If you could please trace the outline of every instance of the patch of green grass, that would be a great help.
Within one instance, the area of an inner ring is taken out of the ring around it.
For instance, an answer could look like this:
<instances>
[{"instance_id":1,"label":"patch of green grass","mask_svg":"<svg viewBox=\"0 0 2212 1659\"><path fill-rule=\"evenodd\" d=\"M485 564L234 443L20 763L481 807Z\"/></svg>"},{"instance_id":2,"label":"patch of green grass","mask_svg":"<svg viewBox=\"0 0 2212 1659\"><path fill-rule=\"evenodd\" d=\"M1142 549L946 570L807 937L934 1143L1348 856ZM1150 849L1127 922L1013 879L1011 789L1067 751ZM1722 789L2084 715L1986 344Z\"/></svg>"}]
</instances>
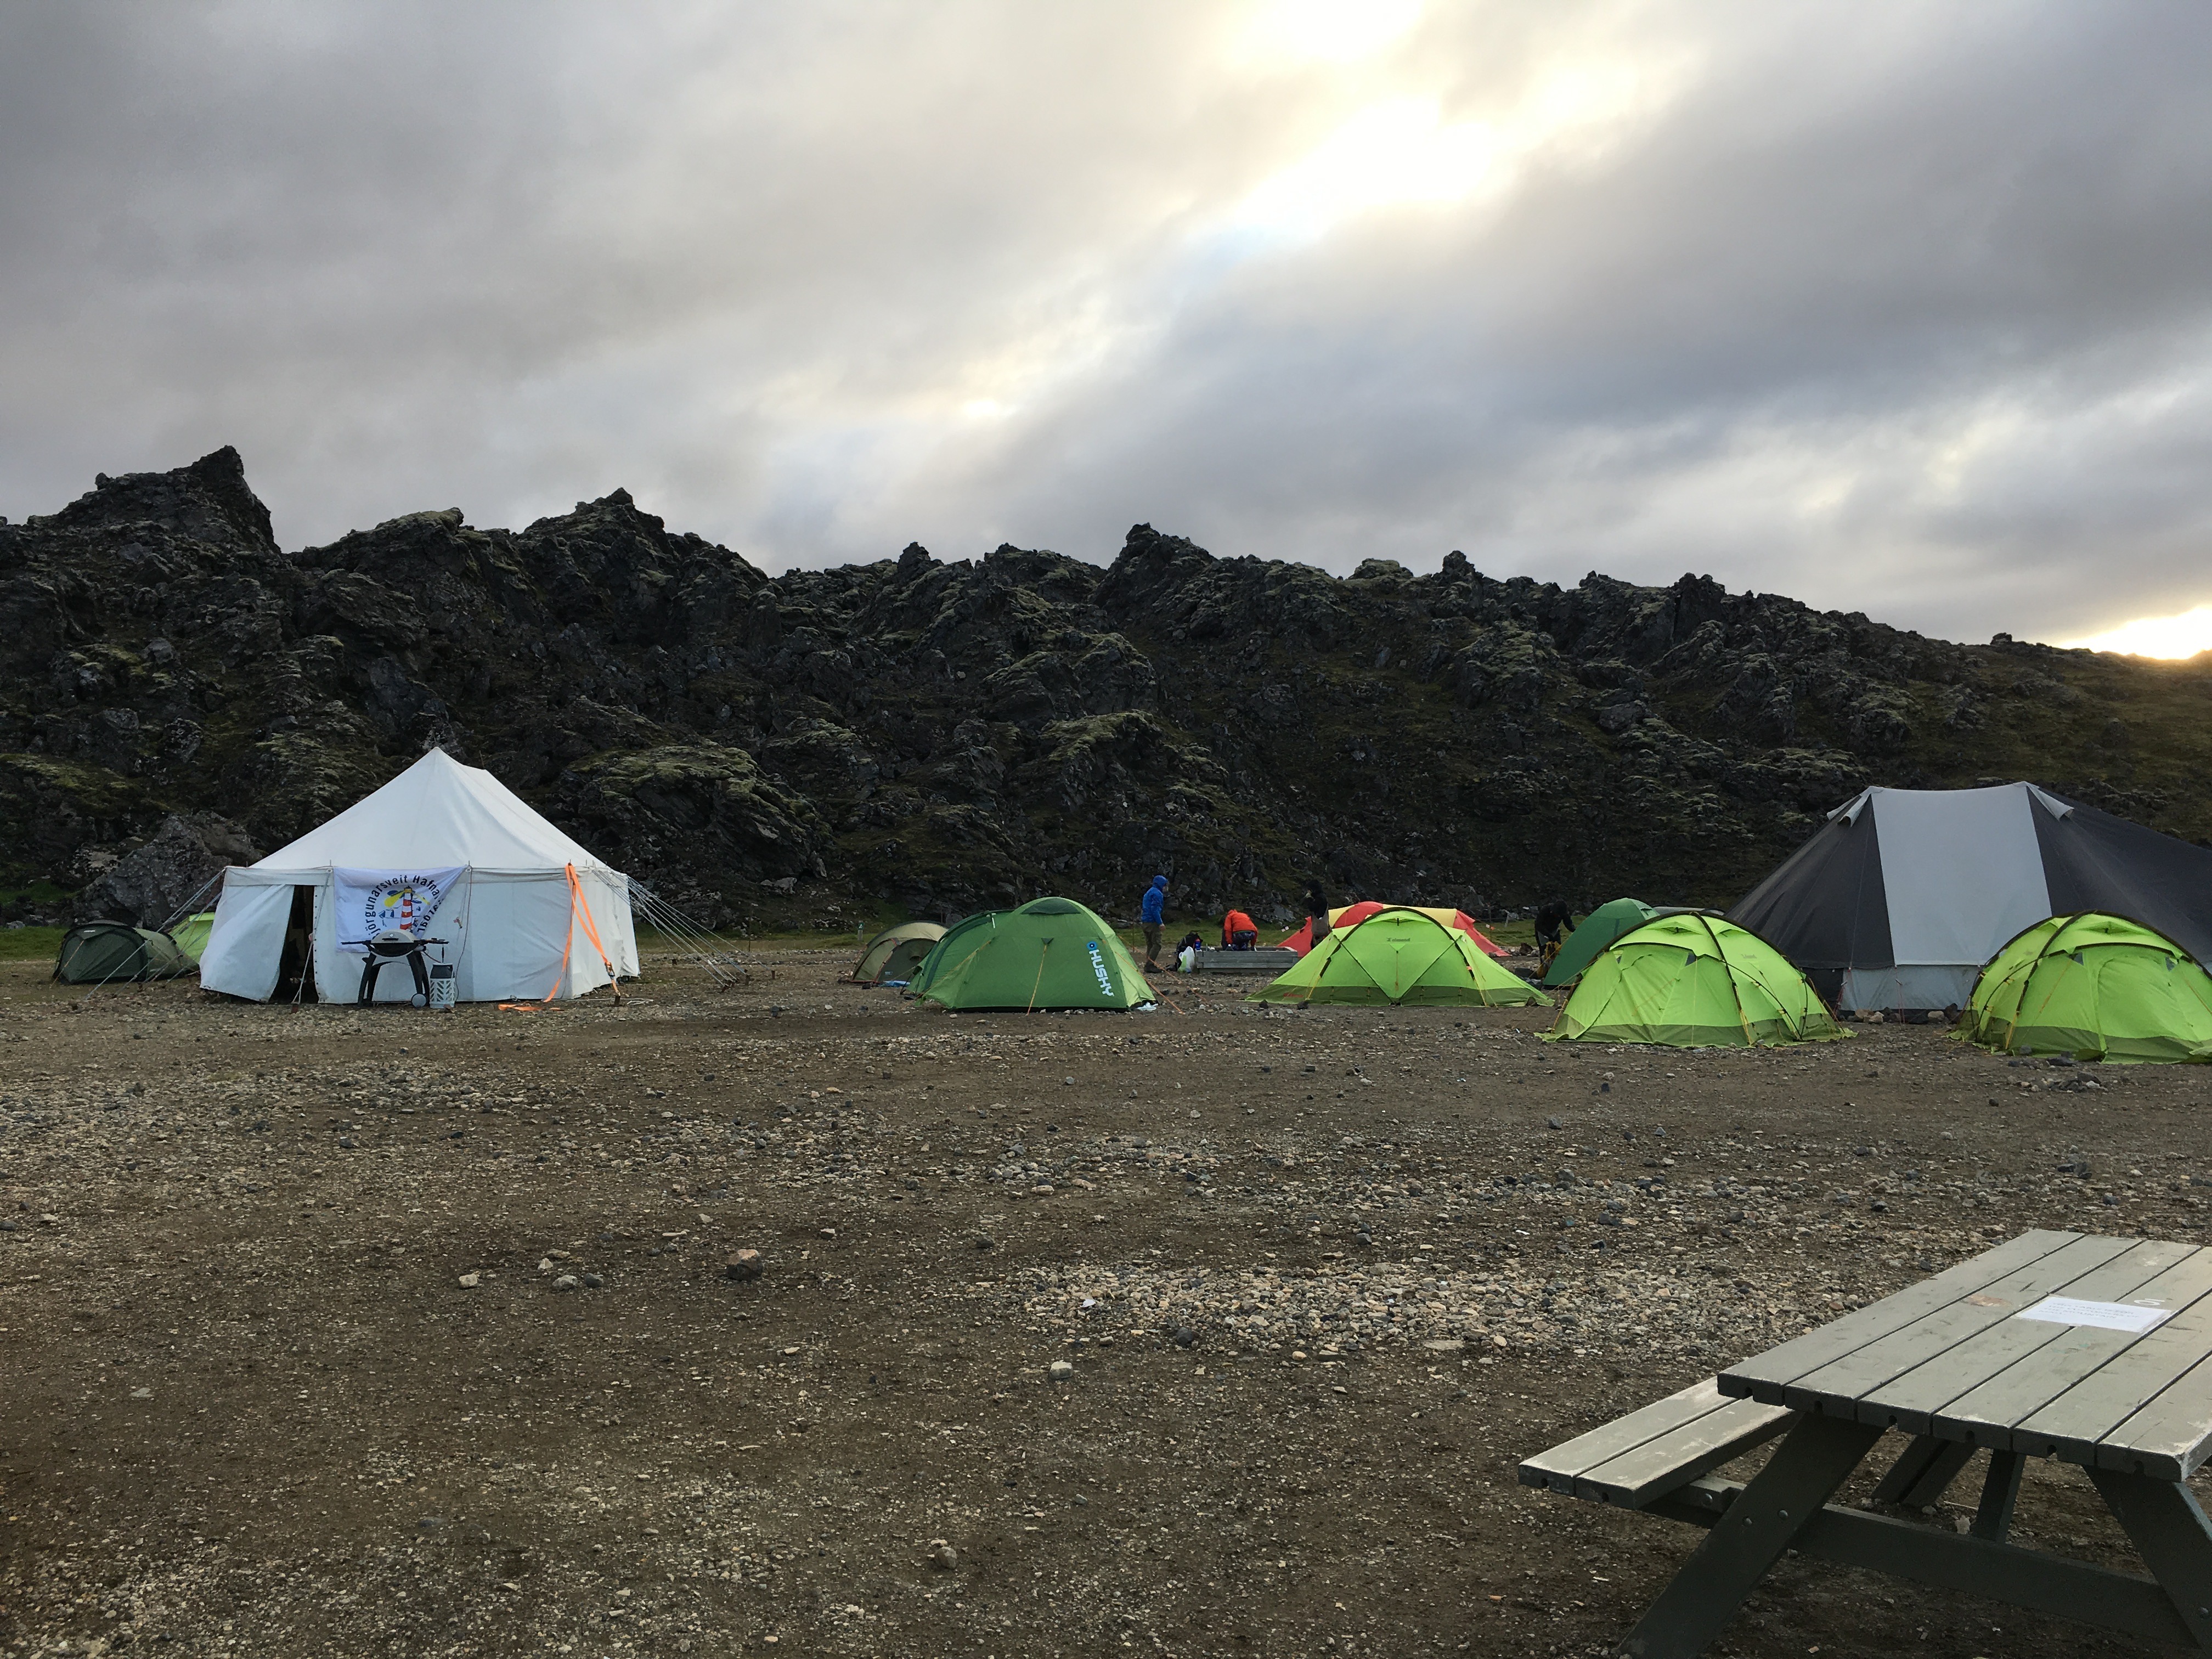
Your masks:
<instances>
[{"instance_id":1,"label":"patch of green grass","mask_svg":"<svg viewBox=\"0 0 2212 1659\"><path fill-rule=\"evenodd\" d=\"M46 908L63 903L73 896L71 890L61 887L48 880L38 879L25 886L14 888L0 887L0 905L26 901Z\"/></svg>"},{"instance_id":2,"label":"patch of green grass","mask_svg":"<svg viewBox=\"0 0 2212 1659\"><path fill-rule=\"evenodd\" d=\"M857 955L862 941L855 932L813 930L757 931L743 934L733 930L723 932L720 936L738 952L761 948L789 949L850 949ZM640 951L652 955L688 951L687 941L641 925L635 930ZM871 928L869 937L881 929Z\"/></svg>"},{"instance_id":3,"label":"patch of green grass","mask_svg":"<svg viewBox=\"0 0 2212 1659\"><path fill-rule=\"evenodd\" d=\"M50 962L55 959L66 930L61 927L27 926L15 928L0 927L0 961L45 960Z\"/></svg>"}]
</instances>

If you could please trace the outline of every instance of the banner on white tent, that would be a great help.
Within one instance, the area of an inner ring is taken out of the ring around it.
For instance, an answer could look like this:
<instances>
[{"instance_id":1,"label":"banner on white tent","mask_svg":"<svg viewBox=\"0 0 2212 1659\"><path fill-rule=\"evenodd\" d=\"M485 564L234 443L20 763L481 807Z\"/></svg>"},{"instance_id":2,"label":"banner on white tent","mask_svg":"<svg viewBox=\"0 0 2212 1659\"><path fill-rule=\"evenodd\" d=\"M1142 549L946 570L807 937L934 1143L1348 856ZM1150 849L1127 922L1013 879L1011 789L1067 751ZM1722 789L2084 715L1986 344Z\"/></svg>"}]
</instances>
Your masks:
<instances>
[{"instance_id":1,"label":"banner on white tent","mask_svg":"<svg viewBox=\"0 0 2212 1659\"><path fill-rule=\"evenodd\" d=\"M440 870L410 871L335 868L331 869L338 947L363 954L367 940L380 933L398 928L422 936L465 866Z\"/></svg>"}]
</instances>

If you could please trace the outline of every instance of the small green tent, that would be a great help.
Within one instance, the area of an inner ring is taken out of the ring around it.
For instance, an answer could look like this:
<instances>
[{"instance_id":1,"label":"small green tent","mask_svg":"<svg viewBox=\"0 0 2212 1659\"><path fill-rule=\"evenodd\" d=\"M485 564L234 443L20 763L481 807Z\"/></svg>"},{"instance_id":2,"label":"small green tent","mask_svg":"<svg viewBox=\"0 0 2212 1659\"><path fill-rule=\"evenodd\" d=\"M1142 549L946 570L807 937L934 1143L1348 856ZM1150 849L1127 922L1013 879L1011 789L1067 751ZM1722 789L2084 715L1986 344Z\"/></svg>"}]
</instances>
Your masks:
<instances>
[{"instance_id":1,"label":"small green tent","mask_svg":"<svg viewBox=\"0 0 2212 1659\"><path fill-rule=\"evenodd\" d=\"M1249 1000L1274 1003L1490 1006L1546 1003L1541 993L1492 960L1467 934L1422 910L1407 907L1389 907L1376 911L1348 929L1333 929L1322 943L1270 984L1250 995Z\"/></svg>"},{"instance_id":2,"label":"small green tent","mask_svg":"<svg viewBox=\"0 0 2212 1659\"><path fill-rule=\"evenodd\" d=\"M862 984L878 985L887 981L910 982L916 969L947 931L942 925L926 921L912 921L882 931L868 942L849 977Z\"/></svg>"},{"instance_id":3,"label":"small green tent","mask_svg":"<svg viewBox=\"0 0 2212 1659\"><path fill-rule=\"evenodd\" d=\"M1618 939L1589 965L1545 1040L1734 1047L1774 1045L1847 1036L1801 973L1765 940L1718 915L1690 912L1656 918Z\"/></svg>"},{"instance_id":4,"label":"small green tent","mask_svg":"<svg viewBox=\"0 0 2212 1659\"><path fill-rule=\"evenodd\" d=\"M2088 912L2045 919L2017 934L1983 968L1955 1036L1999 1052L2071 1055L2078 1059L2128 1062L2212 1062L2212 976L2172 940L2144 925L2110 913Z\"/></svg>"},{"instance_id":5,"label":"small green tent","mask_svg":"<svg viewBox=\"0 0 2212 1659\"><path fill-rule=\"evenodd\" d=\"M1091 909L1071 899L1045 896L1009 911L981 913L966 919L945 933L915 972L909 994L956 1010L986 1009L1037 1010L1080 1008L1123 1009L1153 1000L1153 993L1117 936Z\"/></svg>"},{"instance_id":6,"label":"small green tent","mask_svg":"<svg viewBox=\"0 0 2212 1659\"><path fill-rule=\"evenodd\" d=\"M1582 972L1607 946L1659 914L1651 907L1634 899L1623 897L1611 901L1591 911L1563 944L1540 982L1553 988L1568 983Z\"/></svg>"},{"instance_id":7,"label":"small green tent","mask_svg":"<svg viewBox=\"0 0 2212 1659\"><path fill-rule=\"evenodd\" d=\"M1607 945L1645 922L1661 917L1695 913L1694 907L1653 907L1630 897L1611 901L1591 912L1566 939L1540 982L1546 987L1555 988L1570 984Z\"/></svg>"},{"instance_id":8,"label":"small green tent","mask_svg":"<svg viewBox=\"0 0 2212 1659\"><path fill-rule=\"evenodd\" d=\"M210 936L216 913L210 911L189 916L170 931L170 936L195 964L198 962Z\"/></svg>"},{"instance_id":9,"label":"small green tent","mask_svg":"<svg viewBox=\"0 0 2212 1659\"><path fill-rule=\"evenodd\" d=\"M178 977L195 971L194 962L167 934L119 922L99 921L74 927L64 936L53 977L65 983L94 984Z\"/></svg>"}]
</instances>

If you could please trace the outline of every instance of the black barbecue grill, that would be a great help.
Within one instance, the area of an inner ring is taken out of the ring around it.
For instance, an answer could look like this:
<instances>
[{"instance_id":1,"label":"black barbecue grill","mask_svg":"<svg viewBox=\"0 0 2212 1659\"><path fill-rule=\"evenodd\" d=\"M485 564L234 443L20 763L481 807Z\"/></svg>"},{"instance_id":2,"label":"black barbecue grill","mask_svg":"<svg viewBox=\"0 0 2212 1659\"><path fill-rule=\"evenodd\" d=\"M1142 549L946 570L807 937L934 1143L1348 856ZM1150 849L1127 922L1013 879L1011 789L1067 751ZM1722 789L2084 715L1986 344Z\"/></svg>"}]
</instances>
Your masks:
<instances>
[{"instance_id":1,"label":"black barbecue grill","mask_svg":"<svg viewBox=\"0 0 2212 1659\"><path fill-rule=\"evenodd\" d=\"M450 943L439 939L418 939L403 930L387 930L360 943L367 951L356 1006L366 1006L373 1001L377 980L382 966L405 959L416 986L412 1006L422 1008L429 1004L430 987L423 954L427 946Z\"/></svg>"}]
</instances>

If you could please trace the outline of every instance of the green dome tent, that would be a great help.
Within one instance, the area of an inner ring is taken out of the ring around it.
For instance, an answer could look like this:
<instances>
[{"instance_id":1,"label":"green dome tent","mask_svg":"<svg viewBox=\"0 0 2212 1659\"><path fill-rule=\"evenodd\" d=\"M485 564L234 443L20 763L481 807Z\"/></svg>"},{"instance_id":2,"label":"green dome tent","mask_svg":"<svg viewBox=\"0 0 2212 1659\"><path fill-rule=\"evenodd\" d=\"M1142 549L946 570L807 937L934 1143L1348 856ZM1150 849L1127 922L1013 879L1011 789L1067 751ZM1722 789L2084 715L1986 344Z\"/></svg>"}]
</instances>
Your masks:
<instances>
[{"instance_id":1,"label":"green dome tent","mask_svg":"<svg viewBox=\"0 0 2212 1659\"><path fill-rule=\"evenodd\" d=\"M1543 994L1493 961L1463 932L1412 907L1382 908L1348 929L1333 930L1322 943L1269 985L1250 994L1249 1000L1273 1003L1490 1006L1546 1003Z\"/></svg>"},{"instance_id":2,"label":"green dome tent","mask_svg":"<svg viewBox=\"0 0 2212 1659\"><path fill-rule=\"evenodd\" d=\"M926 921L912 921L884 930L868 941L849 978L857 982L871 986L890 981L911 981L915 973L947 930L942 925Z\"/></svg>"},{"instance_id":3,"label":"green dome tent","mask_svg":"<svg viewBox=\"0 0 2212 1659\"><path fill-rule=\"evenodd\" d=\"M170 936L193 963L197 963L210 936L215 913L209 911L188 916L170 930Z\"/></svg>"},{"instance_id":4,"label":"green dome tent","mask_svg":"<svg viewBox=\"0 0 2212 1659\"><path fill-rule=\"evenodd\" d=\"M53 978L66 983L95 984L179 977L194 972L194 961L167 934L119 922L100 921L74 927L63 937Z\"/></svg>"},{"instance_id":5,"label":"green dome tent","mask_svg":"<svg viewBox=\"0 0 2212 1659\"><path fill-rule=\"evenodd\" d=\"M1591 911L1564 942L1540 982L1550 988L1566 985L1583 971L1605 948L1625 933L1654 918L1659 912L1639 901L1626 897L1611 901Z\"/></svg>"},{"instance_id":6,"label":"green dome tent","mask_svg":"<svg viewBox=\"0 0 2212 1659\"><path fill-rule=\"evenodd\" d=\"M1694 913L1692 907L1653 907L1630 897L1613 900L1590 912L1564 943L1540 983L1553 989L1570 984L1609 945L1644 923L1661 917Z\"/></svg>"},{"instance_id":7,"label":"green dome tent","mask_svg":"<svg viewBox=\"0 0 2212 1659\"><path fill-rule=\"evenodd\" d=\"M1154 1000L1152 992L1120 939L1093 912L1074 900L1045 896L1009 911L980 913L946 931L914 974L909 994L956 1010L1124 1009Z\"/></svg>"},{"instance_id":8,"label":"green dome tent","mask_svg":"<svg viewBox=\"0 0 2212 1659\"><path fill-rule=\"evenodd\" d=\"M2212 977L2178 945L2143 924L2109 913L2087 912L2040 921L2017 934L1982 969L1955 1036L1999 1052L2053 1054L2121 1062L2212 1062Z\"/></svg>"},{"instance_id":9,"label":"green dome tent","mask_svg":"<svg viewBox=\"0 0 2212 1659\"><path fill-rule=\"evenodd\" d=\"M1741 1048L1846 1037L1802 974L1765 940L1721 916L1692 912L1654 919L1618 939L1589 964L1545 1039Z\"/></svg>"}]
</instances>

